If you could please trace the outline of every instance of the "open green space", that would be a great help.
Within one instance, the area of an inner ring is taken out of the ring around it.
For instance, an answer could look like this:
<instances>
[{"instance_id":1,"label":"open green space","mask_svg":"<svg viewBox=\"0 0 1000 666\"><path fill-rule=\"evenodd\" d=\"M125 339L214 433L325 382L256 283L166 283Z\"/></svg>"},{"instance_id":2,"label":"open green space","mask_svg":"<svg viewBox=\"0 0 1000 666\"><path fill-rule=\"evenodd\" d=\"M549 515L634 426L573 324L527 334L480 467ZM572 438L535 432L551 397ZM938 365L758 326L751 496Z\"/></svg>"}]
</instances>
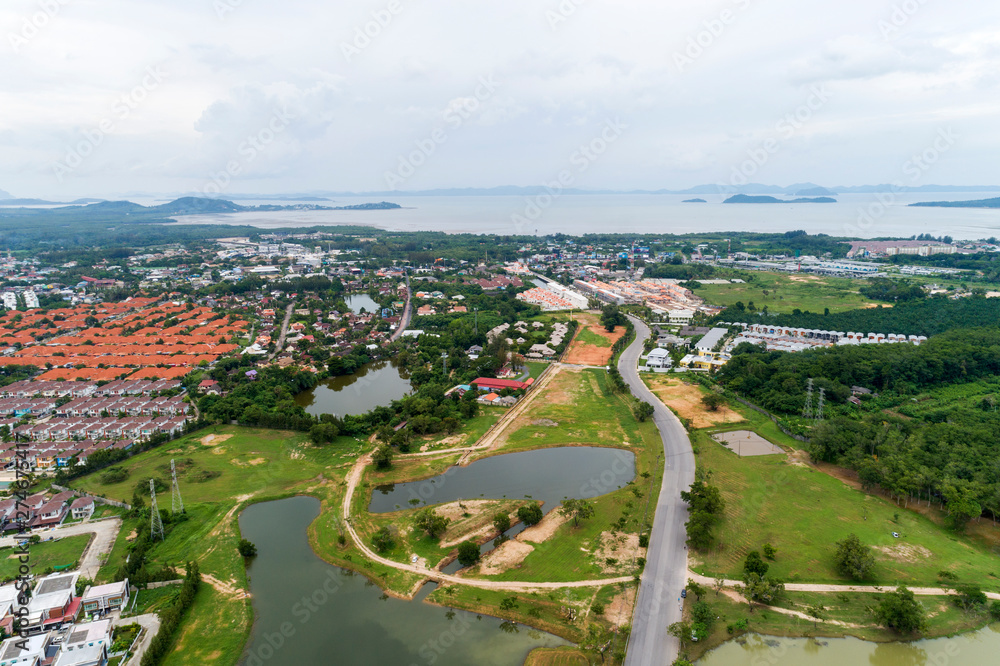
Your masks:
<instances>
[{"instance_id":1,"label":"open green space","mask_svg":"<svg viewBox=\"0 0 1000 666\"><path fill-rule=\"evenodd\" d=\"M796 309L822 313L828 308L832 313L864 307L873 302L860 294L858 290L866 282L847 278L823 277L803 274L799 275L790 275L762 272L741 272L733 273L746 282L733 284L707 284L698 286L695 293L711 304L727 307L741 301L747 307L751 301L758 311L766 306L770 312L792 312Z\"/></svg>"},{"instance_id":2,"label":"open green space","mask_svg":"<svg viewBox=\"0 0 1000 666\"><path fill-rule=\"evenodd\" d=\"M442 450L475 445L480 438L484 436L489 429L499 421L507 410L506 408L483 406L479 409L479 414L471 419L463 421L460 429L452 434L438 433L420 438L415 438L411 446L411 451L425 451Z\"/></svg>"},{"instance_id":3,"label":"open green space","mask_svg":"<svg viewBox=\"0 0 1000 666\"><path fill-rule=\"evenodd\" d=\"M790 592L777 602L777 606L809 615L809 619L786 614L764 607L757 607L751 614L746 603L709 590L701 600L709 605L716 619L707 638L697 642L685 641L681 653L693 662L713 648L747 631L777 636L831 638L850 636L865 640L880 642L899 640L903 637L891 630L874 625L870 609L877 603L878 593L808 593ZM986 624L986 616L966 614L955 605L951 598L936 596L917 596L916 600L923 608L928 619L928 629L921 635L906 638L934 638L974 630ZM690 617L693 599L689 596L685 609L685 620ZM746 621L745 629L736 628L731 634L728 627ZM812 618L811 613L820 608L821 619ZM831 622L840 622L850 626L835 625Z\"/></svg>"},{"instance_id":4,"label":"open green space","mask_svg":"<svg viewBox=\"0 0 1000 666\"><path fill-rule=\"evenodd\" d=\"M203 582L176 638L174 648L162 662L163 666L201 666L205 664L235 664L242 653L251 629L252 612L250 599L235 599L214 589L208 583Z\"/></svg>"},{"instance_id":5,"label":"open green space","mask_svg":"<svg viewBox=\"0 0 1000 666\"><path fill-rule=\"evenodd\" d=\"M91 538L89 534L80 535L67 537L53 541L44 541L30 546L30 563L36 576L56 566L72 566L80 560ZM20 562L13 548L2 548L0 552L0 580L5 581L13 580L17 576Z\"/></svg>"},{"instance_id":6,"label":"open green space","mask_svg":"<svg viewBox=\"0 0 1000 666\"><path fill-rule=\"evenodd\" d=\"M589 666L591 662L587 655L576 648L563 647L561 648L537 648L531 652L525 662L524 666Z\"/></svg>"},{"instance_id":7,"label":"open green space","mask_svg":"<svg viewBox=\"0 0 1000 666\"><path fill-rule=\"evenodd\" d=\"M604 348L605 347L611 347L613 343L607 338L595 333L586 327L581 327L577 333L576 339L582 344L590 345Z\"/></svg>"},{"instance_id":8,"label":"open green space","mask_svg":"<svg viewBox=\"0 0 1000 666\"><path fill-rule=\"evenodd\" d=\"M717 529L718 545L708 552L699 552L691 566L700 573L740 579L743 559L750 550L760 550L764 543L771 543L779 552L768 573L787 582L851 583L836 572L833 559L836 542L855 532L863 543L874 546L877 564L872 583L883 585L937 586L939 571L948 570L962 581L976 581L988 590L1000 590L1000 562L982 542L948 531L925 516L850 487L838 479L783 456L740 458L710 438L706 431L693 432L698 467L711 475L711 483L719 487L726 502L726 517Z\"/></svg>"}]
</instances>

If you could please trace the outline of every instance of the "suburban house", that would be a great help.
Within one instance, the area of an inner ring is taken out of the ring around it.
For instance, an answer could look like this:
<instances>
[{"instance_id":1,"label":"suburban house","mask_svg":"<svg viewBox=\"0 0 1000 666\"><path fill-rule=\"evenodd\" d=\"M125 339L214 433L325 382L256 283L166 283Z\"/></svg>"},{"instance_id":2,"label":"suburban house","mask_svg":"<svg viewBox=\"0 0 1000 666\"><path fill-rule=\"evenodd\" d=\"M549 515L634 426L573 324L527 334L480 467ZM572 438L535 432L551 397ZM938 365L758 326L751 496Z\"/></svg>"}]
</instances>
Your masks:
<instances>
[{"instance_id":1,"label":"suburban house","mask_svg":"<svg viewBox=\"0 0 1000 666\"><path fill-rule=\"evenodd\" d=\"M70 507L71 517L75 520L79 520L88 518L94 513L95 507L95 503L93 499L88 497L82 497L75 500Z\"/></svg>"},{"instance_id":2,"label":"suburban house","mask_svg":"<svg viewBox=\"0 0 1000 666\"><path fill-rule=\"evenodd\" d=\"M128 579L119 582L91 587L85 592L82 598L82 607L85 613L105 613L118 610L126 605L129 599L128 592Z\"/></svg>"},{"instance_id":3,"label":"suburban house","mask_svg":"<svg viewBox=\"0 0 1000 666\"><path fill-rule=\"evenodd\" d=\"M655 348L649 352L646 361L647 368L662 369L670 368L672 365L672 360L669 351L663 348Z\"/></svg>"},{"instance_id":4,"label":"suburban house","mask_svg":"<svg viewBox=\"0 0 1000 666\"><path fill-rule=\"evenodd\" d=\"M500 391L505 389L514 390L522 390L531 385L529 383L513 380L480 377L470 383L481 391Z\"/></svg>"},{"instance_id":5,"label":"suburban house","mask_svg":"<svg viewBox=\"0 0 1000 666\"><path fill-rule=\"evenodd\" d=\"M61 574L52 574L41 579L33 592L33 596L29 602L27 620L29 633L36 633L58 627L65 623L73 621L80 611L80 599L75 596L76 582L79 576L78 572Z\"/></svg>"}]
</instances>

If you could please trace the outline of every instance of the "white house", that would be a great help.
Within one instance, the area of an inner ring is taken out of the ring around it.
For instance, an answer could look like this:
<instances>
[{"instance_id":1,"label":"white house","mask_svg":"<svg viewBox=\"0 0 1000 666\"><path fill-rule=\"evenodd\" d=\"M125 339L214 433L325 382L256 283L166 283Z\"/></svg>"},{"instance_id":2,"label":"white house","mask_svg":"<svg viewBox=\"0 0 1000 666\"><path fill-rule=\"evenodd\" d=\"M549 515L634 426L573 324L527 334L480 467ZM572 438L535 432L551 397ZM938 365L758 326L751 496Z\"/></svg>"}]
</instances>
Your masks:
<instances>
[{"instance_id":1,"label":"white house","mask_svg":"<svg viewBox=\"0 0 1000 666\"><path fill-rule=\"evenodd\" d=\"M93 499L88 497L82 497L75 500L70 507L71 515L74 520L78 520L90 517L93 513L95 509L95 504Z\"/></svg>"},{"instance_id":2,"label":"white house","mask_svg":"<svg viewBox=\"0 0 1000 666\"><path fill-rule=\"evenodd\" d=\"M96 586L92 587L85 592L82 599L82 607L85 613L104 613L120 609L128 603L128 579L119 582Z\"/></svg>"},{"instance_id":3,"label":"white house","mask_svg":"<svg viewBox=\"0 0 1000 666\"><path fill-rule=\"evenodd\" d=\"M672 365L672 360L668 350L661 348L656 348L651 350L646 359L646 366L650 368L670 368Z\"/></svg>"}]
</instances>

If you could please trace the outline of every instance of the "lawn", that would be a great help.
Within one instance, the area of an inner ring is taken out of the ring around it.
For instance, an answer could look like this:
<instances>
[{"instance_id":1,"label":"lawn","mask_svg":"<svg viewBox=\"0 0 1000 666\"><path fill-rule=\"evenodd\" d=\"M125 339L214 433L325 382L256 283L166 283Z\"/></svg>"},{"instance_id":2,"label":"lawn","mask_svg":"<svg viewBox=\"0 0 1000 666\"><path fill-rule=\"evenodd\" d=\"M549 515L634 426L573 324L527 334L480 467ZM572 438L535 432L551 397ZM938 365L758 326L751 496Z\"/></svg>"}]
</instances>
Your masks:
<instances>
[{"instance_id":1,"label":"lawn","mask_svg":"<svg viewBox=\"0 0 1000 666\"><path fill-rule=\"evenodd\" d=\"M72 565L78 562L82 556L92 536L84 534L65 538L54 541L44 541L30 546L30 563L36 576L52 567L59 566ZM12 580L17 576L20 563L13 548L2 548L0 552L0 580L7 581Z\"/></svg>"},{"instance_id":2,"label":"lawn","mask_svg":"<svg viewBox=\"0 0 1000 666\"><path fill-rule=\"evenodd\" d=\"M788 582L849 583L835 569L833 558L836 542L853 533L878 550L874 583L885 585L937 586L938 571L949 570L961 581L975 581L988 590L1000 590L1000 563L989 551L970 538L947 531L923 515L902 508L882 498L864 493L833 477L781 455L741 459L710 438L704 430L694 432L698 468L711 473L711 482L720 487L726 502L726 518L717 530L719 545L706 553L693 553L692 567L700 573L740 578L743 559L750 550L760 550L765 542L778 548L777 560L771 564L771 574Z\"/></svg>"},{"instance_id":3,"label":"lawn","mask_svg":"<svg viewBox=\"0 0 1000 666\"><path fill-rule=\"evenodd\" d=\"M580 344L590 345L604 348L613 346L611 340L595 333L585 326L579 329L576 339Z\"/></svg>"},{"instance_id":4,"label":"lawn","mask_svg":"<svg viewBox=\"0 0 1000 666\"><path fill-rule=\"evenodd\" d=\"M791 313L794 309L822 313L827 307L832 313L864 307L872 302L857 291L865 281L844 278L822 277L810 275L787 275L763 272L739 274L746 283L700 285L694 292L712 305L729 306L741 300L746 306L752 301L758 310L767 307L769 311Z\"/></svg>"},{"instance_id":5,"label":"lawn","mask_svg":"<svg viewBox=\"0 0 1000 666\"><path fill-rule=\"evenodd\" d=\"M203 582L185 619L171 651L162 662L162 666L201 666L205 664L235 664L242 653L246 642L249 637L252 612L249 598L241 600L222 593Z\"/></svg>"},{"instance_id":6,"label":"lawn","mask_svg":"<svg viewBox=\"0 0 1000 666\"><path fill-rule=\"evenodd\" d=\"M748 620L748 630L766 635L829 638L852 636L865 640L881 642L900 640L900 636L893 631L873 625L869 608L877 602L878 594L850 593L846 595L823 593L787 593L778 605L810 615L810 607L823 606L822 619L842 622L861 626L845 627L788 615L760 607L749 613L747 604L710 591L702 598L712 609L717 618L708 639L695 643L687 641L682 652L690 660L696 660L713 648L733 638L741 632L729 633L727 626L743 620ZM917 600L925 610L929 620L928 632L917 637L928 638L946 636L975 629L985 624L982 619L963 614L948 597L918 596ZM685 620L690 618L691 600L690 596L685 608Z\"/></svg>"},{"instance_id":7,"label":"lawn","mask_svg":"<svg viewBox=\"0 0 1000 666\"><path fill-rule=\"evenodd\" d=\"M585 653L577 649L564 647L562 648L537 648L530 653L523 666L590 666L590 660Z\"/></svg>"}]
</instances>

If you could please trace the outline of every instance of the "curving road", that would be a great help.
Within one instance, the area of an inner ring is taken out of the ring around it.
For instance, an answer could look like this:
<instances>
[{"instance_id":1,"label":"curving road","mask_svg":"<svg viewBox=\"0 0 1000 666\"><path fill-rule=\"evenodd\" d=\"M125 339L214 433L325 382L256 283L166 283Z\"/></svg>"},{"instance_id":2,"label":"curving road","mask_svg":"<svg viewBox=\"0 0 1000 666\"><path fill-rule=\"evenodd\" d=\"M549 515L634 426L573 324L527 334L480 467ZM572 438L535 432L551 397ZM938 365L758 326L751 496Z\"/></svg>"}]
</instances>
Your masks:
<instances>
[{"instance_id":1,"label":"curving road","mask_svg":"<svg viewBox=\"0 0 1000 666\"><path fill-rule=\"evenodd\" d=\"M638 360L650 331L644 323L630 316L637 338L620 356L618 370L637 398L654 406L653 420L659 429L664 448L664 474L650 538L646 567L643 572L624 666L663 666L671 663L677 658L679 650L678 640L667 633L667 626L681 620L680 591L685 586L687 577L686 523L688 516L687 506L680 498L680 492L689 488L694 479L694 458L687 432L677 418L642 382L637 371Z\"/></svg>"}]
</instances>

